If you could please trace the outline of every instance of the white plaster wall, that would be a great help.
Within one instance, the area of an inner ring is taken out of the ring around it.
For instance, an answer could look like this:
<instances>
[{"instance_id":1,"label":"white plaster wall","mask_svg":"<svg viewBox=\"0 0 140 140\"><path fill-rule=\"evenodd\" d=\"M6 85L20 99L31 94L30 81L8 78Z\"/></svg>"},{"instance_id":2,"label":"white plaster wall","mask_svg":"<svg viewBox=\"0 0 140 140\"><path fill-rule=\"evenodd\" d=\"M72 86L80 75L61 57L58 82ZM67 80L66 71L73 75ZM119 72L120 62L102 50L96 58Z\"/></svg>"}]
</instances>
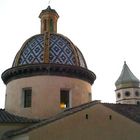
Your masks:
<instances>
[{"instance_id":1,"label":"white plaster wall","mask_svg":"<svg viewBox=\"0 0 140 140\"><path fill-rule=\"evenodd\" d=\"M121 89L116 91L116 103L127 104L137 104L137 101L140 101L140 88L127 88L125 89ZM126 96L125 93L127 91L131 92L130 93L130 96ZM136 96L135 93L137 90L139 92L139 96ZM119 92L121 96L120 97L119 99L117 96L117 95Z\"/></svg>"}]
</instances>

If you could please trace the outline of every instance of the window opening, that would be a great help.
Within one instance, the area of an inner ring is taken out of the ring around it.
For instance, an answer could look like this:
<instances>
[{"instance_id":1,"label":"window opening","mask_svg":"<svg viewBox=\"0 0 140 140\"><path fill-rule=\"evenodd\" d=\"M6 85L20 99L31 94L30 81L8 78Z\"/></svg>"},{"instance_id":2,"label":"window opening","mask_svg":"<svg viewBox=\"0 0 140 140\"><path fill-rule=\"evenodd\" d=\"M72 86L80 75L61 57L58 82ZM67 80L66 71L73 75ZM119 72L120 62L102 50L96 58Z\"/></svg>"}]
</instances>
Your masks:
<instances>
[{"instance_id":1,"label":"window opening","mask_svg":"<svg viewBox=\"0 0 140 140\"><path fill-rule=\"evenodd\" d=\"M117 97L120 98L121 96L120 92L119 94L118 92Z\"/></svg>"},{"instance_id":2,"label":"window opening","mask_svg":"<svg viewBox=\"0 0 140 140\"><path fill-rule=\"evenodd\" d=\"M139 92L137 90L135 93L136 96L139 96Z\"/></svg>"},{"instance_id":3,"label":"window opening","mask_svg":"<svg viewBox=\"0 0 140 140\"><path fill-rule=\"evenodd\" d=\"M93 100L92 99L92 94L90 93L88 93L89 97L89 101Z\"/></svg>"},{"instance_id":4,"label":"window opening","mask_svg":"<svg viewBox=\"0 0 140 140\"><path fill-rule=\"evenodd\" d=\"M50 19L50 32L53 32L54 30L54 24L53 26L54 22L53 24L53 19Z\"/></svg>"},{"instance_id":5,"label":"window opening","mask_svg":"<svg viewBox=\"0 0 140 140\"><path fill-rule=\"evenodd\" d=\"M126 95L127 97L130 96L130 92L128 91L126 91L125 93L125 97Z\"/></svg>"},{"instance_id":6,"label":"window opening","mask_svg":"<svg viewBox=\"0 0 140 140\"><path fill-rule=\"evenodd\" d=\"M30 89L23 89L23 93L24 101L24 108L26 108L31 107L31 103L32 95L32 90Z\"/></svg>"},{"instance_id":7,"label":"window opening","mask_svg":"<svg viewBox=\"0 0 140 140\"><path fill-rule=\"evenodd\" d=\"M109 119L112 120L112 115L109 115Z\"/></svg>"},{"instance_id":8,"label":"window opening","mask_svg":"<svg viewBox=\"0 0 140 140\"><path fill-rule=\"evenodd\" d=\"M48 30L47 29L47 20L45 19L43 23L44 25L44 31Z\"/></svg>"},{"instance_id":9,"label":"window opening","mask_svg":"<svg viewBox=\"0 0 140 140\"><path fill-rule=\"evenodd\" d=\"M88 119L88 114L86 114L86 119Z\"/></svg>"},{"instance_id":10,"label":"window opening","mask_svg":"<svg viewBox=\"0 0 140 140\"><path fill-rule=\"evenodd\" d=\"M69 90L61 90L60 93L60 108L64 109L69 107L70 102L69 99Z\"/></svg>"},{"instance_id":11,"label":"window opening","mask_svg":"<svg viewBox=\"0 0 140 140\"><path fill-rule=\"evenodd\" d=\"M137 101L137 105L140 105L140 101Z\"/></svg>"}]
</instances>

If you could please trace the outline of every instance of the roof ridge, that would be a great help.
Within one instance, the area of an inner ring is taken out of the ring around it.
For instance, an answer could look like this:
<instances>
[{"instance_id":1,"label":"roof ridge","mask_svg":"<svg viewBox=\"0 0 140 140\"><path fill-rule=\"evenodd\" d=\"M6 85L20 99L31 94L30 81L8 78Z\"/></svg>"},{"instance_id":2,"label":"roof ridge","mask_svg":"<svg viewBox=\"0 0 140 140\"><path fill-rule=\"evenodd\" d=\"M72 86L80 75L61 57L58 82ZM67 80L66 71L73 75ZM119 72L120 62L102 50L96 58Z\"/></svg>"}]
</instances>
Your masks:
<instances>
[{"instance_id":1,"label":"roof ridge","mask_svg":"<svg viewBox=\"0 0 140 140\"><path fill-rule=\"evenodd\" d=\"M83 110L87 108L97 104L101 102L97 100L95 101L89 102L75 107L71 108L68 109L63 111L63 112L49 118L45 120L43 120L36 124L34 124L24 128L11 131L8 131L3 134L3 137L11 137L13 136L22 134L30 131L36 128L40 127L44 125L46 125L55 121L71 115L75 113Z\"/></svg>"},{"instance_id":2,"label":"roof ridge","mask_svg":"<svg viewBox=\"0 0 140 140\"><path fill-rule=\"evenodd\" d=\"M126 104L114 103L107 103L105 102L101 104L105 105L103 104L108 105L116 105L127 106L131 106L129 105L134 106L140 106L136 104Z\"/></svg>"}]
</instances>

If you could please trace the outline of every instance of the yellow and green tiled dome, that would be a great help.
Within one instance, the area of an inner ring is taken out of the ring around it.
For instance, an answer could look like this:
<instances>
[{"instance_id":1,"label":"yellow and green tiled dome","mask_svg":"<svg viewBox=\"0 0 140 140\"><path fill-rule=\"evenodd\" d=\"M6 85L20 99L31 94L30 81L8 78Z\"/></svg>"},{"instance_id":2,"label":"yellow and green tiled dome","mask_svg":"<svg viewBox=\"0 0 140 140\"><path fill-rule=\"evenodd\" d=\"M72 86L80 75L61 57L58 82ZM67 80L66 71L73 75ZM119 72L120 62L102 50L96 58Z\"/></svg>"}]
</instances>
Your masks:
<instances>
[{"instance_id":1,"label":"yellow and green tiled dome","mask_svg":"<svg viewBox=\"0 0 140 140\"><path fill-rule=\"evenodd\" d=\"M60 34L52 33L48 34L50 35L46 35L47 37L47 39L45 38L45 34L39 34L32 37L27 40L23 45L17 54L14 61L13 66L13 67L25 65L34 64L48 63L55 64L71 65L78 66L86 68L86 63L84 58L82 54L78 48L66 37ZM44 42L48 42L48 45L44 45L47 44Z\"/></svg>"}]
</instances>

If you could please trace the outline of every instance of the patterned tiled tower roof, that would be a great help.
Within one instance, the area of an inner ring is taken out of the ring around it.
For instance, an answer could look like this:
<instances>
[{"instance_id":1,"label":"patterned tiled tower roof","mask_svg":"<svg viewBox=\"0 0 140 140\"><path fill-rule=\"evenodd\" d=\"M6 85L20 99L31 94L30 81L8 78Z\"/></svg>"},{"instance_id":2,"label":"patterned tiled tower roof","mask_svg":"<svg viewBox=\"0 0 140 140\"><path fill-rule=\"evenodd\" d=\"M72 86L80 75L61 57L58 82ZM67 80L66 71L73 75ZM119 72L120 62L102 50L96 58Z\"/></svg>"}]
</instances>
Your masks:
<instances>
[{"instance_id":1,"label":"patterned tiled tower roof","mask_svg":"<svg viewBox=\"0 0 140 140\"><path fill-rule=\"evenodd\" d=\"M87 81L91 84L93 83L96 77L94 73L88 70L87 67L85 60L81 52L72 42L72 41L63 35L57 33L57 21L59 17L58 13L53 9L49 6L48 5L48 9L42 10L39 16L41 20L41 34L38 34L31 37L25 41L21 48L18 52L14 60L12 67L12 69L9 69L2 74L2 78L5 83L7 83L11 80L25 76L27 76L39 74L47 74L63 76L76 77Z\"/></svg>"},{"instance_id":2,"label":"patterned tiled tower roof","mask_svg":"<svg viewBox=\"0 0 140 140\"><path fill-rule=\"evenodd\" d=\"M139 83L140 83L139 79L137 78L136 77L131 71L125 61L123 67L123 68L120 75L118 79L115 83L117 89L129 87L139 87Z\"/></svg>"}]
</instances>

